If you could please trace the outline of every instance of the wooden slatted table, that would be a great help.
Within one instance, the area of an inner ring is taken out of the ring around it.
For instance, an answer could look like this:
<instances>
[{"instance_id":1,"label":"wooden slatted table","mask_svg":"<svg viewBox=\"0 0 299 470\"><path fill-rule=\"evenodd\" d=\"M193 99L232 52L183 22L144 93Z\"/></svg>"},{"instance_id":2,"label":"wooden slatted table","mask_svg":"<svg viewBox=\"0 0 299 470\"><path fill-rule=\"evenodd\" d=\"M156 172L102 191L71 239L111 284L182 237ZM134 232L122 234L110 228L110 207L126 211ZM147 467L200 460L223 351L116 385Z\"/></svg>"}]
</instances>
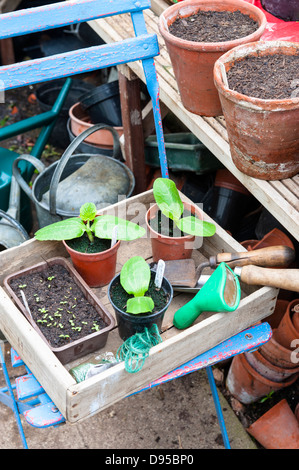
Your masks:
<instances>
[{"instance_id":1,"label":"wooden slatted table","mask_svg":"<svg viewBox=\"0 0 299 470\"><path fill-rule=\"evenodd\" d=\"M212 118L198 116L187 111L182 105L178 91L177 85L164 41L158 30L158 18L161 12L169 5L163 0L152 0L152 9L144 13L148 30L157 34L160 48L160 54L155 60L160 88L160 99L163 104L176 115L179 119L221 162L284 227L299 241L299 175L285 180L268 182L249 177L238 170L232 162L224 117ZM124 39L132 34L132 27L130 19L126 14L121 17L111 17L90 22L91 27L99 34L104 41L108 43ZM127 65L141 81L145 81L142 65L138 62L134 62ZM137 169L138 163L134 162Z\"/></svg>"}]
</instances>

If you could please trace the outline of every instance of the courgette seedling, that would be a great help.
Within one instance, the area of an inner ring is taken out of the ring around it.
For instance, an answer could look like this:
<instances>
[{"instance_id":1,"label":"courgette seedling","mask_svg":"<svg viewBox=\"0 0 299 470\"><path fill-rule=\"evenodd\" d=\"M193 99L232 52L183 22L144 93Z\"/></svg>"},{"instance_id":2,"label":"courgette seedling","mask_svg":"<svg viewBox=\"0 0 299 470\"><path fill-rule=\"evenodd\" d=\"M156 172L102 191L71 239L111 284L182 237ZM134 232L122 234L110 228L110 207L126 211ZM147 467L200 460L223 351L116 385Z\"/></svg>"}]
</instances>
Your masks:
<instances>
[{"instance_id":1,"label":"courgette seedling","mask_svg":"<svg viewBox=\"0 0 299 470\"><path fill-rule=\"evenodd\" d=\"M208 237L215 234L216 228L214 224L206 221L201 220L194 216L181 217L184 211L184 206L176 186L174 182L168 178L158 178L154 181L153 188L153 192L154 198L162 214L169 219L173 220L174 224L184 233L195 236Z\"/></svg>"},{"instance_id":2,"label":"courgette seedling","mask_svg":"<svg viewBox=\"0 0 299 470\"><path fill-rule=\"evenodd\" d=\"M144 236L145 232L144 228L132 222L107 214L96 217L97 210L94 203L86 203L80 207L80 213L79 217L69 218L46 226L38 230L35 234L35 238L40 241L53 240L70 240L81 237L85 233L86 233L91 244L93 244L95 237L103 239L112 239L115 228L117 226L117 233L116 238L119 240L130 241Z\"/></svg>"},{"instance_id":3,"label":"courgette seedling","mask_svg":"<svg viewBox=\"0 0 299 470\"><path fill-rule=\"evenodd\" d=\"M125 291L129 294L135 295L134 297L127 300L127 304L126 309L127 313L136 314L150 312L154 309L154 302L151 297L143 295L148 291L151 277L151 273L149 265L146 262L141 256L135 256L126 261L126 262L123 266L120 273L120 282Z\"/></svg>"}]
</instances>

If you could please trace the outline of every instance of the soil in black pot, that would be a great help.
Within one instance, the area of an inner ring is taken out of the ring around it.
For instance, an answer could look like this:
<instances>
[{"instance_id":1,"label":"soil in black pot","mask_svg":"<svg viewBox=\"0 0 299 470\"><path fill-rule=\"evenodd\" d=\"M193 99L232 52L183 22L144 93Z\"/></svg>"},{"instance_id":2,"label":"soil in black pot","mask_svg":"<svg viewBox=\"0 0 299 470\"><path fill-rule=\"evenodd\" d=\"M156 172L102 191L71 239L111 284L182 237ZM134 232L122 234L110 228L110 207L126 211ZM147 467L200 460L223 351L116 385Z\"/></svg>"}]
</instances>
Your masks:
<instances>
[{"instance_id":1,"label":"soil in black pot","mask_svg":"<svg viewBox=\"0 0 299 470\"><path fill-rule=\"evenodd\" d=\"M150 314L155 313L163 309L167 304L169 300L169 295L163 288L159 289L156 287L154 281L155 277L152 273L148 291L145 294L145 296L150 296L154 303L154 307L153 311L148 313L138 314L138 316L144 316ZM111 288L110 295L113 302L120 310L126 312L126 305L128 299L134 297L133 295L127 293L123 288L120 283L115 283Z\"/></svg>"},{"instance_id":2,"label":"soil in black pot","mask_svg":"<svg viewBox=\"0 0 299 470\"><path fill-rule=\"evenodd\" d=\"M285 99L298 96L299 80L299 54L295 55L276 54L274 55L267 55L259 57L247 57L236 62L227 73L229 88L245 95L261 99Z\"/></svg>"},{"instance_id":3,"label":"soil in black pot","mask_svg":"<svg viewBox=\"0 0 299 470\"><path fill-rule=\"evenodd\" d=\"M50 345L54 348L65 346L71 342L77 340L102 329L107 326L97 310L89 303L82 290L78 287L65 267L58 265L53 265L42 271L28 274L12 279L10 283L10 286L23 304L22 297L20 291L22 289L26 297L33 319Z\"/></svg>"},{"instance_id":4,"label":"soil in black pot","mask_svg":"<svg viewBox=\"0 0 299 470\"><path fill-rule=\"evenodd\" d=\"M93 243L91 243L86 233L83 236L75 239L69 240L66 241L67 245L74 250L79 252L86 253L96 253L108 250L111 246L111 240L109 239L102 239L95 237Z\"/></svg>"},{"instance_id":5,"label":"soil in black pot","mask_svg":"<svg viewBox=\"0 0 299 470\"><path fill-rule=\"evenodd\" d=\"M200 11L196 14L185 18L177 18L169 27L169 32L173 35L182 39L197 42L223 42L238 39L249 35L255 32L259 27L258 23L249 16L244 14L239 11L232 12L226 11Z\"/></svg>"},{"instance_id":6,"label":"soil in black pot","mask_svg":"<svg viewBox=\"0 0 299 470\"><path fill-rule=\"evenodd\" d=\"M173 220L169 219L168 217L164 216L160 210L158 210L154 218L148 220L149 224L153 230L162 235L172 237L180 237L188 235L183 232L174 224ZM181 217L188 217L194 215L190 211L184 210Z\"/></svg>"}]
</instances>

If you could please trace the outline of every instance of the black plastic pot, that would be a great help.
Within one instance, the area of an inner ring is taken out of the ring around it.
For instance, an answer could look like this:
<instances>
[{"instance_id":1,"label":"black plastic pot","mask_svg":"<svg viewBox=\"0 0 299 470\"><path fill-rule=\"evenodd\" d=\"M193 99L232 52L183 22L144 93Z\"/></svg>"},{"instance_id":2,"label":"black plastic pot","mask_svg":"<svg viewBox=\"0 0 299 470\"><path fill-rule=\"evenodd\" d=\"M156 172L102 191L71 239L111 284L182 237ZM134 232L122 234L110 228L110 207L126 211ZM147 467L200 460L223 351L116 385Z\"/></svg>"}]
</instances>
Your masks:
<instances>
[{"instance_id":1,"label":"black plastic pot","mask_svg":"<svg viewBox=\"0 0 299 470\"><path fill-rule=\"evenodd\" d=\"M117 81L110 82L100 86L91 91L86 93L79 98L82 108L87 111L93 123L103 123L118 127L122 127L122 121L120 99L118 79Z\"/></svg>"},{"instance_id":2,"label":"black plastic pot","mask_svg":"<svg viewBox=\"0 0 299 470\"><path fill-rule=\"evenodd\" d=\"M108 287L108 297L114 309L118 327L119 336L124 341L136 333L142 333L145 328L151 328L152 325L156 324L160 332L164 316L164 315L172 300L173 296L173 290L172 286L166 278L163 279L161 288L169 295L169 300L163 309L155 313L143 314L130 314L118 308L111 299L111 289L114 285L119 284L120 273L113 278ZM152 271L152 272L154 276L154 271Z\"/></svg>"},{"instance_id":3,"label":"black plastic pot","mask_svg":"<svg viewBox=\"0 0 299 470\"><path fill-rule=\"evenodd\" d=\"M69 117L68 113L71 106L77 102L82 94L92 90L95 86L78 79L73 79L71 87L51 135L49 142L53 145L63 149L66 148L69 138L67 128L67 122ZM42 112L51 110L64 83L65 79L61 79L45 83L36 89L36 95L37 101Z\"/></svg>"},{"instance_id":4,"label":"black plastic pot","mask_svg":"<svg viewBox=\"0 0 299 470\"><path fill-rule=\"evenodd\" d=\"M261 3L263 8L268 12L274 16L287 21L299 21L299 4L298 0L262 0Z\"/></svg>"}]
</instances>

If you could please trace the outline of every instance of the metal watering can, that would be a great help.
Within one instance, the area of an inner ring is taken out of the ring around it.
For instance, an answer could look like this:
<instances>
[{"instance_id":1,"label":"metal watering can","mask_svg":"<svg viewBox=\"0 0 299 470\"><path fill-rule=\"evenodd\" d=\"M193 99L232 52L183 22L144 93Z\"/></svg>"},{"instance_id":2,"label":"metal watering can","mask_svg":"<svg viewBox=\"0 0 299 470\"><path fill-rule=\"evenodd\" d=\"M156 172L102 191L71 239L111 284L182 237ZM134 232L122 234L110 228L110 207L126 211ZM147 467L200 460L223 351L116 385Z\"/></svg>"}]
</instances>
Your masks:
<instances>
[{"instance_id":1,"label":"metal watering can","mask_svg":"<svg viewBox=\"0 0 299 470\"><path fill-rule=\"evenodd\" d=\"M14 247L19 245L25 241L29 239L29 235L19 221L20 209L20 188L14 177L12 175L11 182L9 202L9 206L7 212L0 210L0 251Z\"/></svg>"},{"instance_id":2,"label":"metal watering can","mask_svg":"<svg viewBox=\"0 0 299 470\"><path fill-rule=\"evenodd\" d=\"M128 197L132 194L135 184L134 176L129 168L117 159L120 155L119 137L117 131L112 127L102 124L96 124L76 137L66 150L58 161L47 167L40 161L30 155L22 155L13 162L13 174L21 187L35 204L38 222L40 228L66 218L78 216L82 205L87 202L93 202L98 209L118 202L119 195ZM101 129L108 129L113 135L113 156L90 154L73 154L77 147L90 135ZM34 182L31 190L21 175L17 163L23 160L30 162L40 172Z\"/></svg>"}]
</instances>

